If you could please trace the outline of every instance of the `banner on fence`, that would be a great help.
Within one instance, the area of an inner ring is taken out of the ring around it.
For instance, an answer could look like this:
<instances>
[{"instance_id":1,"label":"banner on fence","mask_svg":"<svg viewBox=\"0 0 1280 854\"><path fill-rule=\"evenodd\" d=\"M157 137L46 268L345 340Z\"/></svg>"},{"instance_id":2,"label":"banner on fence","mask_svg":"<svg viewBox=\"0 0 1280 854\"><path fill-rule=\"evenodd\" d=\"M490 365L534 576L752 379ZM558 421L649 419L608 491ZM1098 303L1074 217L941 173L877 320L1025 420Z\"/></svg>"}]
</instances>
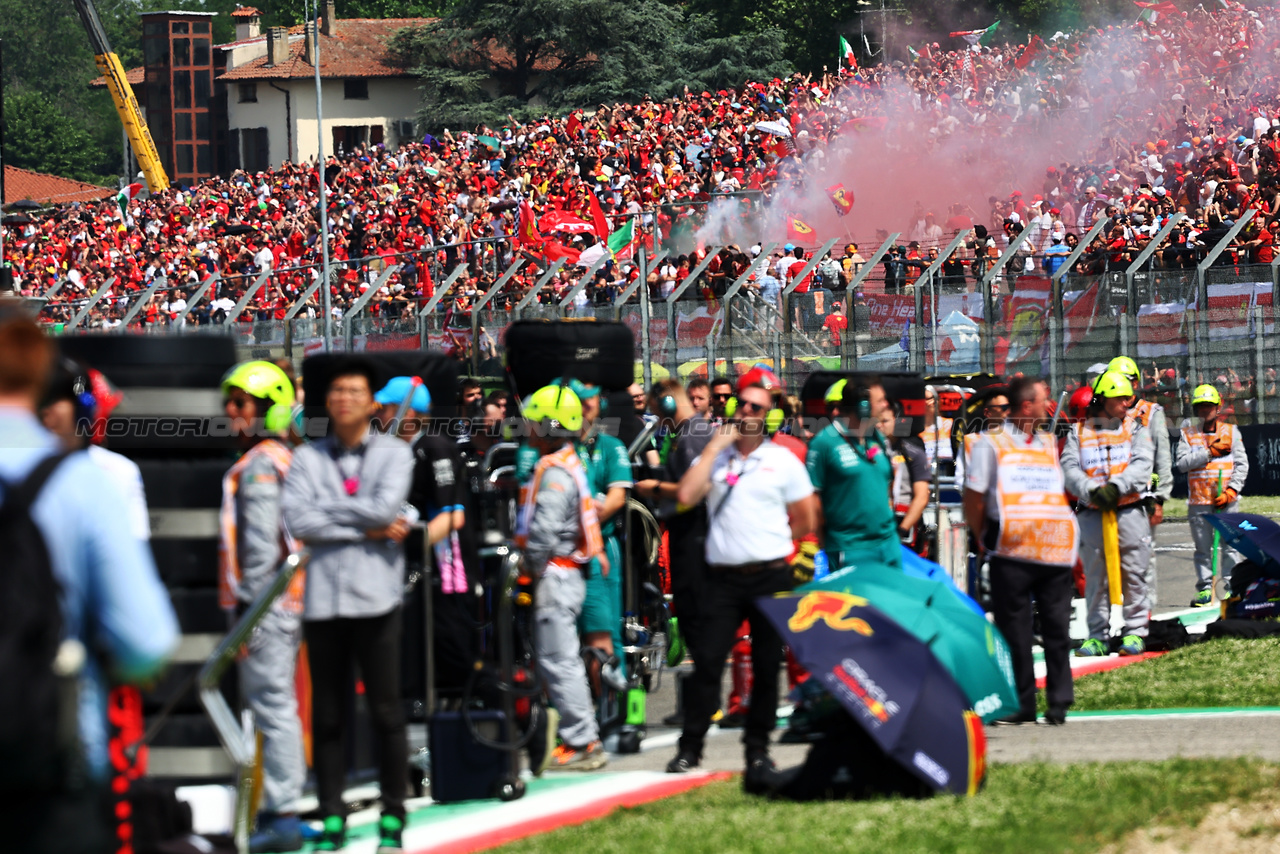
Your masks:
<instances>
[{"instance_id":1,"label":"banner on fence","mask_svg":"<svg viewBox=\"0 0 1280 854\"><path fill-rule=\"evenodd\" d=\"M1156 304L1146 304L1139 307L1137 315L1138 333L1137 351L1140 358L1149 358L1187 355L1189 351L1186 321L1186 304L1181 302Z\"/></svg>"}]
</instances>

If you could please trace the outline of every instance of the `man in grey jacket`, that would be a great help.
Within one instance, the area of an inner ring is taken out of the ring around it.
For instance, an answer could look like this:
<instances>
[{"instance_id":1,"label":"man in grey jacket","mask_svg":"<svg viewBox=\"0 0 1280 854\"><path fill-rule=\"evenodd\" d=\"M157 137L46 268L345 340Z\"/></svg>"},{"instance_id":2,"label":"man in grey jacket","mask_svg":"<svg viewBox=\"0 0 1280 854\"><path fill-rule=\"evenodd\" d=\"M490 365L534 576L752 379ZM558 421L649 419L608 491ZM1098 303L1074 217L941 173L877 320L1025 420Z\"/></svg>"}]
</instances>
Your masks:
<instances>
[{"instance_id":1,"label":"man in grey jacket","mask_svg":"<svg viewBox=\"0 0 1280 854\"><path fill-rule=\"evenodd\" d=\"M586 595L585 570L594 556L599 558L602 575L610 572L587 472L572 443L584 425L582 405L576 394L565 386L547 386L528 396L522 409L531 429L529 443L542 454L529 484L523 487L515 542L523 549L526 568L539 576L534 599L534 641L538 670L560 719L559 733L562 743L547 761L552 769L593 770L607 764L582 659L577 625Z\"/></svg>"},{"instance_id":2,"label":"man in grey jacket","mask_svg":"<svg viewBox=\"0 0 1280 854\"><path fill-rule=\"evenodd\" d=\"M1207 515L1219 512L1239 512L1238 497L1246 481L1249 468L1248 458L1238 428L1220 418L1221 396L1215 387L1205 384L1194 389L1192 401L1193 409L1201 424L1200 429L1182 429L1175 466L1188 475L1188 514L1195 551L1194 559L1197 592L1191 603L1195 608L1212 605L1215 568L1213 556L1213 529ZM1221 545L1217 573L1229 583L1232 569L1241 558L1238 553Z\"/></svg>"},{"instance_id":3,"label":"man in grey jacket","mask_svg":"<svg viewBox=\"0 0 1280 854\"><path fill-rule=\"evenodd\" d=\"M1080 554L1086 578L1086 602L1089 637L1076 653L1080 656L1103 656L1109 654L1110 618L1110 586L1105 557L1104 513L1114 511L1117 525L1124 622L1121 655L1136 655L1144 653L1150 615L1149 588L1147 577L1152 539L1144 499L1150 485L1154 453L1148 430L1128 414L1134 389L1124 375L1109 371L1100 376L1093 386L1094 399L1084 423L1073 426L1062 451L1061 463L1066 491L1079 498Z\"/></svg>"},{"instance_id":4,"label":"man in grey jacket","mask_svg":"<svg viewBox=\"0 0 1280 854\"><path fill-rule=\"evenodd\" d=\"M369 424L378 409L373 393L379 386L372 364L355 358L334 367L324 399L333 434L295 452L282 500L285 522L291 534L305 543L311 552L305 593L304 626L312 677L314 761L324 832L316 851L337 850L344 846L346 809L342 798L345 764L343 720L346 700L352 684L352 663L358 664L368 706L379 736L381 797L380 852L400 852L407 773L405 726L400 694L401 612L404 578L403 542L412 524L403 512L414 470L411 448L399 439L372 433Z\"/></svg>"}]
</instances>

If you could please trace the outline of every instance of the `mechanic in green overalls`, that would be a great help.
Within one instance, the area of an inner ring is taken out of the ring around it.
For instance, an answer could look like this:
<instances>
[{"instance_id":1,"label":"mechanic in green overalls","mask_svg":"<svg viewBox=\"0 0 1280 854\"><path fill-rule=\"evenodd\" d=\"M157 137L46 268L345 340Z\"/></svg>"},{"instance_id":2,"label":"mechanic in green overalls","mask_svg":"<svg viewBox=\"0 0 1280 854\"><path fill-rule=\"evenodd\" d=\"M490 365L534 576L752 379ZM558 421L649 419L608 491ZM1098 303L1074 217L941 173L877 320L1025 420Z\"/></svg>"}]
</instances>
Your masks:
<instances>
[{"instance_id":1,"label":"mechanic in green overalls","mask_svg":"<svg viewBox=\"0 0 1280 854\"><path fill-rule=\"evenodd\" d=\"M607 575L602 573L598 560L592 560L586 586L586 596L579 622L584 647L601 650L602 665L587 664L593 683L601 679L611 688L621 691L626 689L621 639L623 567L619 539L621 514L633 480L626 448L618 438L603 431L600 422L603 406L599 388L571 379L567 383L582 402L584 422L583 438L574 444L587 472L588 482L593 490L610 570ZM522 485L531 478L539 457L538 452L526 443L522 443L516 462L516 479Z\"/></svg>"}]
</instances>

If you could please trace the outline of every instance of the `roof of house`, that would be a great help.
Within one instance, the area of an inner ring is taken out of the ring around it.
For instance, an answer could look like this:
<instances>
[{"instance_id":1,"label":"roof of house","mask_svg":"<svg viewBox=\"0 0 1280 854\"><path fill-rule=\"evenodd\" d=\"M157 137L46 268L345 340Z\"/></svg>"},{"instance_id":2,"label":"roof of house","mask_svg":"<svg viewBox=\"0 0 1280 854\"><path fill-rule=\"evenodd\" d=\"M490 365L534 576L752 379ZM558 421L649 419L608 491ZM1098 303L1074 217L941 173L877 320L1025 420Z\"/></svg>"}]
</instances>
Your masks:
<instances>
[{"instance_id":1,"label":"roof of house","mask_svg":"<svg viewBox=\"0 0 1280 854\"><path fill-rule=\"evenodd\" d=\"M142 85L145 79L145 67L140 66L126 70L126 80L131 87L137 87ZM89 88L98 89L106 88L106 80L104 76L95 77L89 84Z\"/></svg>"},{"instance_id":2,"label":"roof of house","mask_svg":"<svg viewBox=\"0 0 1280 854\"><path fill-rule=\"evenodd\" d=\"M392 18L388 19L338 19L337 36L319 35L320 76L328 78L408 77L410 72L393 59L387 43L400 29L428 24L435 18ZM267 79L312 78L315 73L314 67L305 60L305 46L302 27L292 27L290 31L289 60L271 67L264 55L226 72L217 79L227 81Z\"/></svg>"},{"instance_id":3,"label":"roof of house","mask_svg":"<svg viewBox=\"0 0 1280 854\"><path fill-rule=\"evenodd\" d=\"M18 168L5 164L4 169L4 205L27 199L43 203L63 203L99 200L115 194L115 189Z\"/></svg>"},{"instance_id":4,"label":"roof of house","mask_svg":"<svg viewBox=\"0 0 1280 854\"><path fill-rule=\"evenodd\" d=\"M234 18L245 17L261 17L262 13L255 7L237 5L236 10L231 13L230 17Z\"/></svg>"}]
</instances>

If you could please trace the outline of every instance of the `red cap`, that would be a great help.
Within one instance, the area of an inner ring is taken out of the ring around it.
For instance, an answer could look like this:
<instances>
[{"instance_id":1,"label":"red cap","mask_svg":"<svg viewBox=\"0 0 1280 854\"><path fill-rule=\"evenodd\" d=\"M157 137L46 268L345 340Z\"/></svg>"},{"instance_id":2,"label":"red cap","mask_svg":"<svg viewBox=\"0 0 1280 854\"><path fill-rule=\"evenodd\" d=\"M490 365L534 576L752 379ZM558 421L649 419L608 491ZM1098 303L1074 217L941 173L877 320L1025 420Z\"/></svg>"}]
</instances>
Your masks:
<instances>
[{"instance_id":1,"label":"red cap","mask_svg":"<svg viewBox=\"0 0 1280 854\"><path fill-rule=\"evenodd\" d=\"M737 393L741 394L745 388L755 385L760 386L771 392L775 390L782 391L783 385L779 378L768 368L758 366L746 371L739 379L737 385Z\"/></svg>"}]
</instances>

